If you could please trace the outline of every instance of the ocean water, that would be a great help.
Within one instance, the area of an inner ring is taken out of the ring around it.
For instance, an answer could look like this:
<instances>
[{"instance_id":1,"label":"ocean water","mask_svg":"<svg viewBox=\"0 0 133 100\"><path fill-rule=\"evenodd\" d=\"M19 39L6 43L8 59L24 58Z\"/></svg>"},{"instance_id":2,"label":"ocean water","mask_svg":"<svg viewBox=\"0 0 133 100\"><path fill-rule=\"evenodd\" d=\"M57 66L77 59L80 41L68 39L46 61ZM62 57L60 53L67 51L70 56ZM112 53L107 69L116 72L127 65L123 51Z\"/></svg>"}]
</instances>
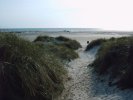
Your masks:
<instances>
[{"instance_id":1,"label":"ocean water","mask_svg":"<svg viewBox=\"0 0 133 100\"><path fill-rule=\"evenodd\" d=\"M93 28L6 28L4 29L0 29L1 32L19 32L17 33L26 32L30 32L28 33L33 32L65 32L63 31L67 32L65 31L74 32L86 32L99 30L101 29Z\"/></svg>"},{"instance_id":2,"label":"ocean water","mask_svg":"<svg viewBox=\"0 0 133 100\"><path fill-rule=\"evenodd\" d=\"M31 41L33 41L37 36L41 36L46 35L54 37L61 36L65 36L76 40L80 42L81 44L81 45L85 46L87 45L87 41L91 41L99 38L106 38L117 37L128 36L133 34L133 32L128 32L108 31L104 31L99 29L93 28L19 28L15 29L15 28L13 29L0 29L0 32L6 32L15 33L22 37Z\"/></svg>"}]
</instances>

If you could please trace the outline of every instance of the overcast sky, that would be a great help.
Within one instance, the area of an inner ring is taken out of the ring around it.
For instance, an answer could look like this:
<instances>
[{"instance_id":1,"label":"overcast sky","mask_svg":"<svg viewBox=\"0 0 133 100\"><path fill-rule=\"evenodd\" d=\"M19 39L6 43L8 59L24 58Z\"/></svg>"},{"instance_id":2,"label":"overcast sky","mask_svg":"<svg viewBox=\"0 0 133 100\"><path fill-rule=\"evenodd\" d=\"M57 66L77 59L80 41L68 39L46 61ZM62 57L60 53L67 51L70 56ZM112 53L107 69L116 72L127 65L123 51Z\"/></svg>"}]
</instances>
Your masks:
<instances>
[{"instance_id":1,"label":"overcast sky","mask_svg":"<svg viewBox=\"0 0 133 100\"><path fill-rule=\"evenodd\" d=\"M133 0L0 0L0 28L68 28L100 28L110 30L133 30Z\"/></svg>"}]
</instances>

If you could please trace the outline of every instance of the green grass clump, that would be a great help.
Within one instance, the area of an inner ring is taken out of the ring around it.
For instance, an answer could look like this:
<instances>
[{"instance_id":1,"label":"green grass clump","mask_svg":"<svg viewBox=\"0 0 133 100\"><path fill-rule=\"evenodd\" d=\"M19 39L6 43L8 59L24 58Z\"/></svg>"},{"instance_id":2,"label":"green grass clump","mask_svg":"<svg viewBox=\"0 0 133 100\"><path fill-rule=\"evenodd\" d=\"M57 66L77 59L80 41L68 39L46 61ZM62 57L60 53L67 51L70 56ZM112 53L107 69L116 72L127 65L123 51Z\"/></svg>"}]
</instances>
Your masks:
<instances>
[{"instance_id":1,"label":"green grass clump","mask_svg":"<svg viewBox=\"0 0 133 100\"><path fill-rule=\"evenodd\" d=\"M107 39L96 39L98 40L94 40L89 43L86 48L85 51L88 51L96 46L98 46L107 41L105 40Z\"/></svg>"},{"instance_id":2,"label":"green grass clump","mask_svg":"<svg viewBox=\"0 0 133 100\"><path fill-rule=\"evenodd\" d=\"M0 99L3 100L53 100L53 98L57 97L62 91L64 87L63 86L63 77L66 73L66 72L61 62L54 54L50 53L39 45L25 40L17 36L12 34L0 33L0 80L1 78L0 85Z\"/></svg>"},{"instance_id":3,"label":"green grass clump","mask_svg":"<svg viewBox=\"0 0 133 100\"><path fill-rule=\"evenodd\" d=\"M105 74L109 74L113 82L114 79L118 79L118 81L113 84L117 84L118 87L123 88L129 88L133 87L133 37L121 37L123 38L110 39L103 43L98 51L96 58L92 64L91 64L98 73L102 75Z\"/></svg>"},{"instance_id":4,"label":"green grass clump","mask_svg":"<svg viewBox=\"0 0 133 100\"><path fill-rule=\"evenodd\" d=\"M36 42L54 42L55 39L53 37L45 36L39 36L33 41Z\"/></svg>"},{"instance_id":5,"label":"green grass clump","mask_svg":"<svg viewBox=\"0 0 133 100\"><path fill-rule=\"evenodd\" d=\"M65 41L63 42L70 41L72 40L63 36L59 36L55 38L56 40L61 41Z\"/></svg>"},{"instance_id":6,"label":"green grass clump","mask_svg":"<svg viewBox=\"0 0 133 100\"><path fill-rule=\"evenodd\" d=\"M59 43L60 41L60 45L64 46L71 49L76 50L80 48L81 48L81 46L79 42L75 40L73 40L69 38L63 36L60 36L55 38Z\"/></svg>"},{"instance_id":7,"label":"green grass clump","mask_svg":"<svg viewBox=\"0 0 133 100\"><path fill-rule=\"evenodd\" d=\"M71 49L76 50L80 48L81 48L81 47L80 43L75 40L70 40L72 41L68 41L61 44L61 45Z\"/></svg>"},{"instance_id":8,"label":"green grass clump","mask_svg":"<svg viewBox=\"0 0 133 100\"><path fill-rule=\"evenodd\" d=\"M46 36L40 36L36 38L34 42L39 44L43 47L48 51L49 51L54 54L54 55L62 60L64 60L69 61L79 57L78 54L73 50L76 50L81 47L80 43L78 41L74 40L72 40L68 38L61 36L53 38L55 37L48 37L48 35L46 40L45 39L44 37L46 37ZM38 38L44 38L39 40L38 39ZM49 41L47 41L48 38ZM41 41L42 40L44 41Z\"/></svg>"},{"instance_id":9,"label":"green grass clump","mask_svg":"<svg viewBox=\"0 0 133 100\"><path fill-rule=\"evenodd\" d=\"M39 36L33 41L36 42L42 42L46 44L47 43L49 43L58 45L66 47L70 49L76 50L80 48L81 48L81 46L79 42L75 40L73 40L69 38L62 36L57 37L53 38L55 37L43 36Z\"/></svg>"},{"instance_id":10,"label":"green grass clump","mask_svg":"<svg viewBox=\"0 0 133 100\"><path fill-rule=\"evenodd\" d=\"M73 50L63 46L59 45L45 45L46 48L47 46L47 51L49 51L54 55L63 61L70 61L79 57L79 55Z\"/></svg>"}]
</instances>

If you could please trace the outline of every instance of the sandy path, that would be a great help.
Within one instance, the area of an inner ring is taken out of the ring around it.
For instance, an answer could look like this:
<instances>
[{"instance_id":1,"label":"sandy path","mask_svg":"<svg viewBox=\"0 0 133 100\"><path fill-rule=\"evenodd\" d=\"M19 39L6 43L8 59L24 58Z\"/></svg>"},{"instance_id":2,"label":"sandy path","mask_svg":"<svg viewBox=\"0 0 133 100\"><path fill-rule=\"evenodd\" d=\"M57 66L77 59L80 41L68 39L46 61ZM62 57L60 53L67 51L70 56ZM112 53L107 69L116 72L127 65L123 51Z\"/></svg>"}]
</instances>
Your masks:
<instances>
[{"instance_id":1,"label":"sandy path","mask_svg":"<svg viewBox=\"0 0 133 100\"><path fill-rule=\"evenodd\" d=\"M69 77L73 78L72 79L68 81L65 85L66 90L64 92L61 100L87 100L89 99L88 92L88 88L87 88L89 83L88 70L87 65L93 61L94 57L95 50L94 52L93 50L94 54L93 52L93 55L89 55L88 54L84 52L84 48L82 48L77 51L79 54L80 58L77 59L69 63L68 73Z\"/></svg>"},{"instance_id":2,"label":"sandy path","mask_svg":"<svg viewBox=\"0 0 133 100\"><path fill-rule=\"evenodd\" d=\"M69 77L71 78L70 80L66 82L65 87L65 89L60 99L58 100L133 100L133 90L128 90L122 91L118 89L115 87L109 87L107 81L106 83L105 79L101 79L101 77L99 77L93 73L92 69L86 66L94 60L96 51L97 49L95 48L89 52L84 52L84 48L82 48L77 51L78 52L80 57L77 59L69 63L68 72Z\"/></svg>"}]
</instances>

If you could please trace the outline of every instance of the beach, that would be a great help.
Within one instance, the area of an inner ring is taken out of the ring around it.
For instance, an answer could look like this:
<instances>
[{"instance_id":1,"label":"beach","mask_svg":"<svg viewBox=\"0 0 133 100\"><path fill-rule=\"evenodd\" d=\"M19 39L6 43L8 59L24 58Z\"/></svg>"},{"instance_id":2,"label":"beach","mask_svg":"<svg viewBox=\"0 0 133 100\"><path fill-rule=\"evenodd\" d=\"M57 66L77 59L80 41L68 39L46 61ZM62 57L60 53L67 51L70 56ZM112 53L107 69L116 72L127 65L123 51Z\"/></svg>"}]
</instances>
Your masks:
<instances>
[{"instance_id":1,"label":"beach","mask_svg":"<svg viewBox=\"0 0 133 100\"><path fill-rule=\"evenodd\" d=\"M80 42L82 46L82 48L76 51L79 55L79 58L76 59L71 61L68 65L70 66L68 68L67 66L69 80L66 82L65 83L65 88L61 96L58 100L131 100L132 97L133 99L133 90L129 89L123 91L115 87L109 87L107 82L108 78L106 77L100 78L102 77L97 76L96 73L94 73L92 68L88 66L95 58L96 53L99 47L97 47L88 52L84 52L85 48L87 45L87 41L90 41L101 38L105 38L107 39L112 37L116 37L129 36L129 34L119 34L115 33L109 34L100 34L76 33L69 33L51 34L46 34L45 32L45 35L52 36L52 37L63 36L71 38L76 40ZM26 35L26 38L32 41L37 35ZM42 33L41 35L43 35Z\"/></svg>"},{"instance_id":2,"label":"beach","mask_svg":"<svg viewBox=\"0 0 133 100\"><path fill-rule=\"evenodd\" d=\"M52 86L50 90L49 89L46 85L46 89L43 89L43 87L41 87L40 91L44 91L45 94L47 89L49 94L43 97L47 97L51 100L129 100L133 99L133 90L131 89L121 90L115 86L109 86L109 79L108 75L102 77L98 75L92 66L88 65L93 63L96 59L96 55L101 45L92 47L89 51L85 51L86 48L88 44L87 41L91 42L91 41L102 38L102 39L106 39L108 41L117 41L118 37L123 37L125 36L125 39L121 38L119 39L124 39L119 42L121 43L131 43L126 39L128 39L132 40L132 36L131 38L126 38L127 37L132 35L130 34L125 34L114 32L92 32L38 32L21 32L13 34L9 33L5 34L1 33L2 43L4 40L5 44L9 43L11 45L6 45L1 49L5 48L9 50L7 46L13 45L11 55L15 53L16 48L18 48L17 52L21 53L19 54L20 57L24 55L25 55L23 59L28 56L30 58L34 59L33 61L36 63L40 64L42 67L35 65L37 69L38 67L38 73L42 73L37 75L33 71L30 66L27 73L27 74L32 72L33 75L29 76L32 80L30 81L34 81L34 77L31 76L36 75L35 82L32 83L38 83L36 87L40 86L40 84L38 80L38 79L42 79L42 81L46 81L46 84L48 81L51 86ZM114 44L119 46L118 42L113 42L113 46L115 45ZM21 73L26 70L19 69ZM44 65L41 65L39 60L41 60ZM27 67L27 63L25 67L22 62L23 68ZM32 87L29 88L33 88L36 86L32 85L31 83ZM45 86L45 84L41 83L42 84L41 86ZM40 93L39 91L35 89L36 92ZM37 94L35 98L39 98ZM28 60L25 61L29 64ZM21 75L22 74L17 74L17 76ZM26 77L22 78L23 81ZM3 39L2 36L6 36ZM102 60L106 62L106 59ZM26 80L26 84L30 84L27 82ZM56 92L56 89L58 89L58 92ZM42 72L41 68L44 69ZM47 77L44 76L49 76L47 80ZM45 68L46 68L46 72L45 73ZM114 50L115 52L118 50ZM16 65L19 63L15 63ZM108 39L111 38L112 40ZM121 52L124 54L126 53ZM16 67L20 68L19 66ZM9 74L6 75L10 75L10 72ZM33 96L34 98L34 95L30 95ZM125 40L125 42L122 41ZM23 55L20 54L23 53ZM57 86L57 88L54 87ZM21 49L23 48L24 50ZM38 56L39 53L39 58ZM14 55L17 56L19 55ZM119 60L119 55L118 58ZM17 82L16 85L17 87ZM52 93L50 92L53 91Z\"/></svg>"},{"instance_id":3,"label":"beach","mask_svg":"<svg viewBox=\"0 0 133 100\"><path fill-rule=\"evenodd\" d=\"M105 38L107 39L112 37L116 37L129 36L131 35L131 32L128 33L128 32L124 34L123 34L119 32L118 33L116 32L69 32L71 33L65 32L54 32L56 33L52 32L43 32L39 33L39 32L35 34L34 32L34 34L30 33L23 33L19 36L25 37L24 38L29 40L32 41L38 36L43 36L45 35L54 37L61 36L70 37L68 38L74 39L80 42L81 44L81 45L85 46L87 45L87 41L91 41L99 38Z\"/></svg>"}]
</instances>

